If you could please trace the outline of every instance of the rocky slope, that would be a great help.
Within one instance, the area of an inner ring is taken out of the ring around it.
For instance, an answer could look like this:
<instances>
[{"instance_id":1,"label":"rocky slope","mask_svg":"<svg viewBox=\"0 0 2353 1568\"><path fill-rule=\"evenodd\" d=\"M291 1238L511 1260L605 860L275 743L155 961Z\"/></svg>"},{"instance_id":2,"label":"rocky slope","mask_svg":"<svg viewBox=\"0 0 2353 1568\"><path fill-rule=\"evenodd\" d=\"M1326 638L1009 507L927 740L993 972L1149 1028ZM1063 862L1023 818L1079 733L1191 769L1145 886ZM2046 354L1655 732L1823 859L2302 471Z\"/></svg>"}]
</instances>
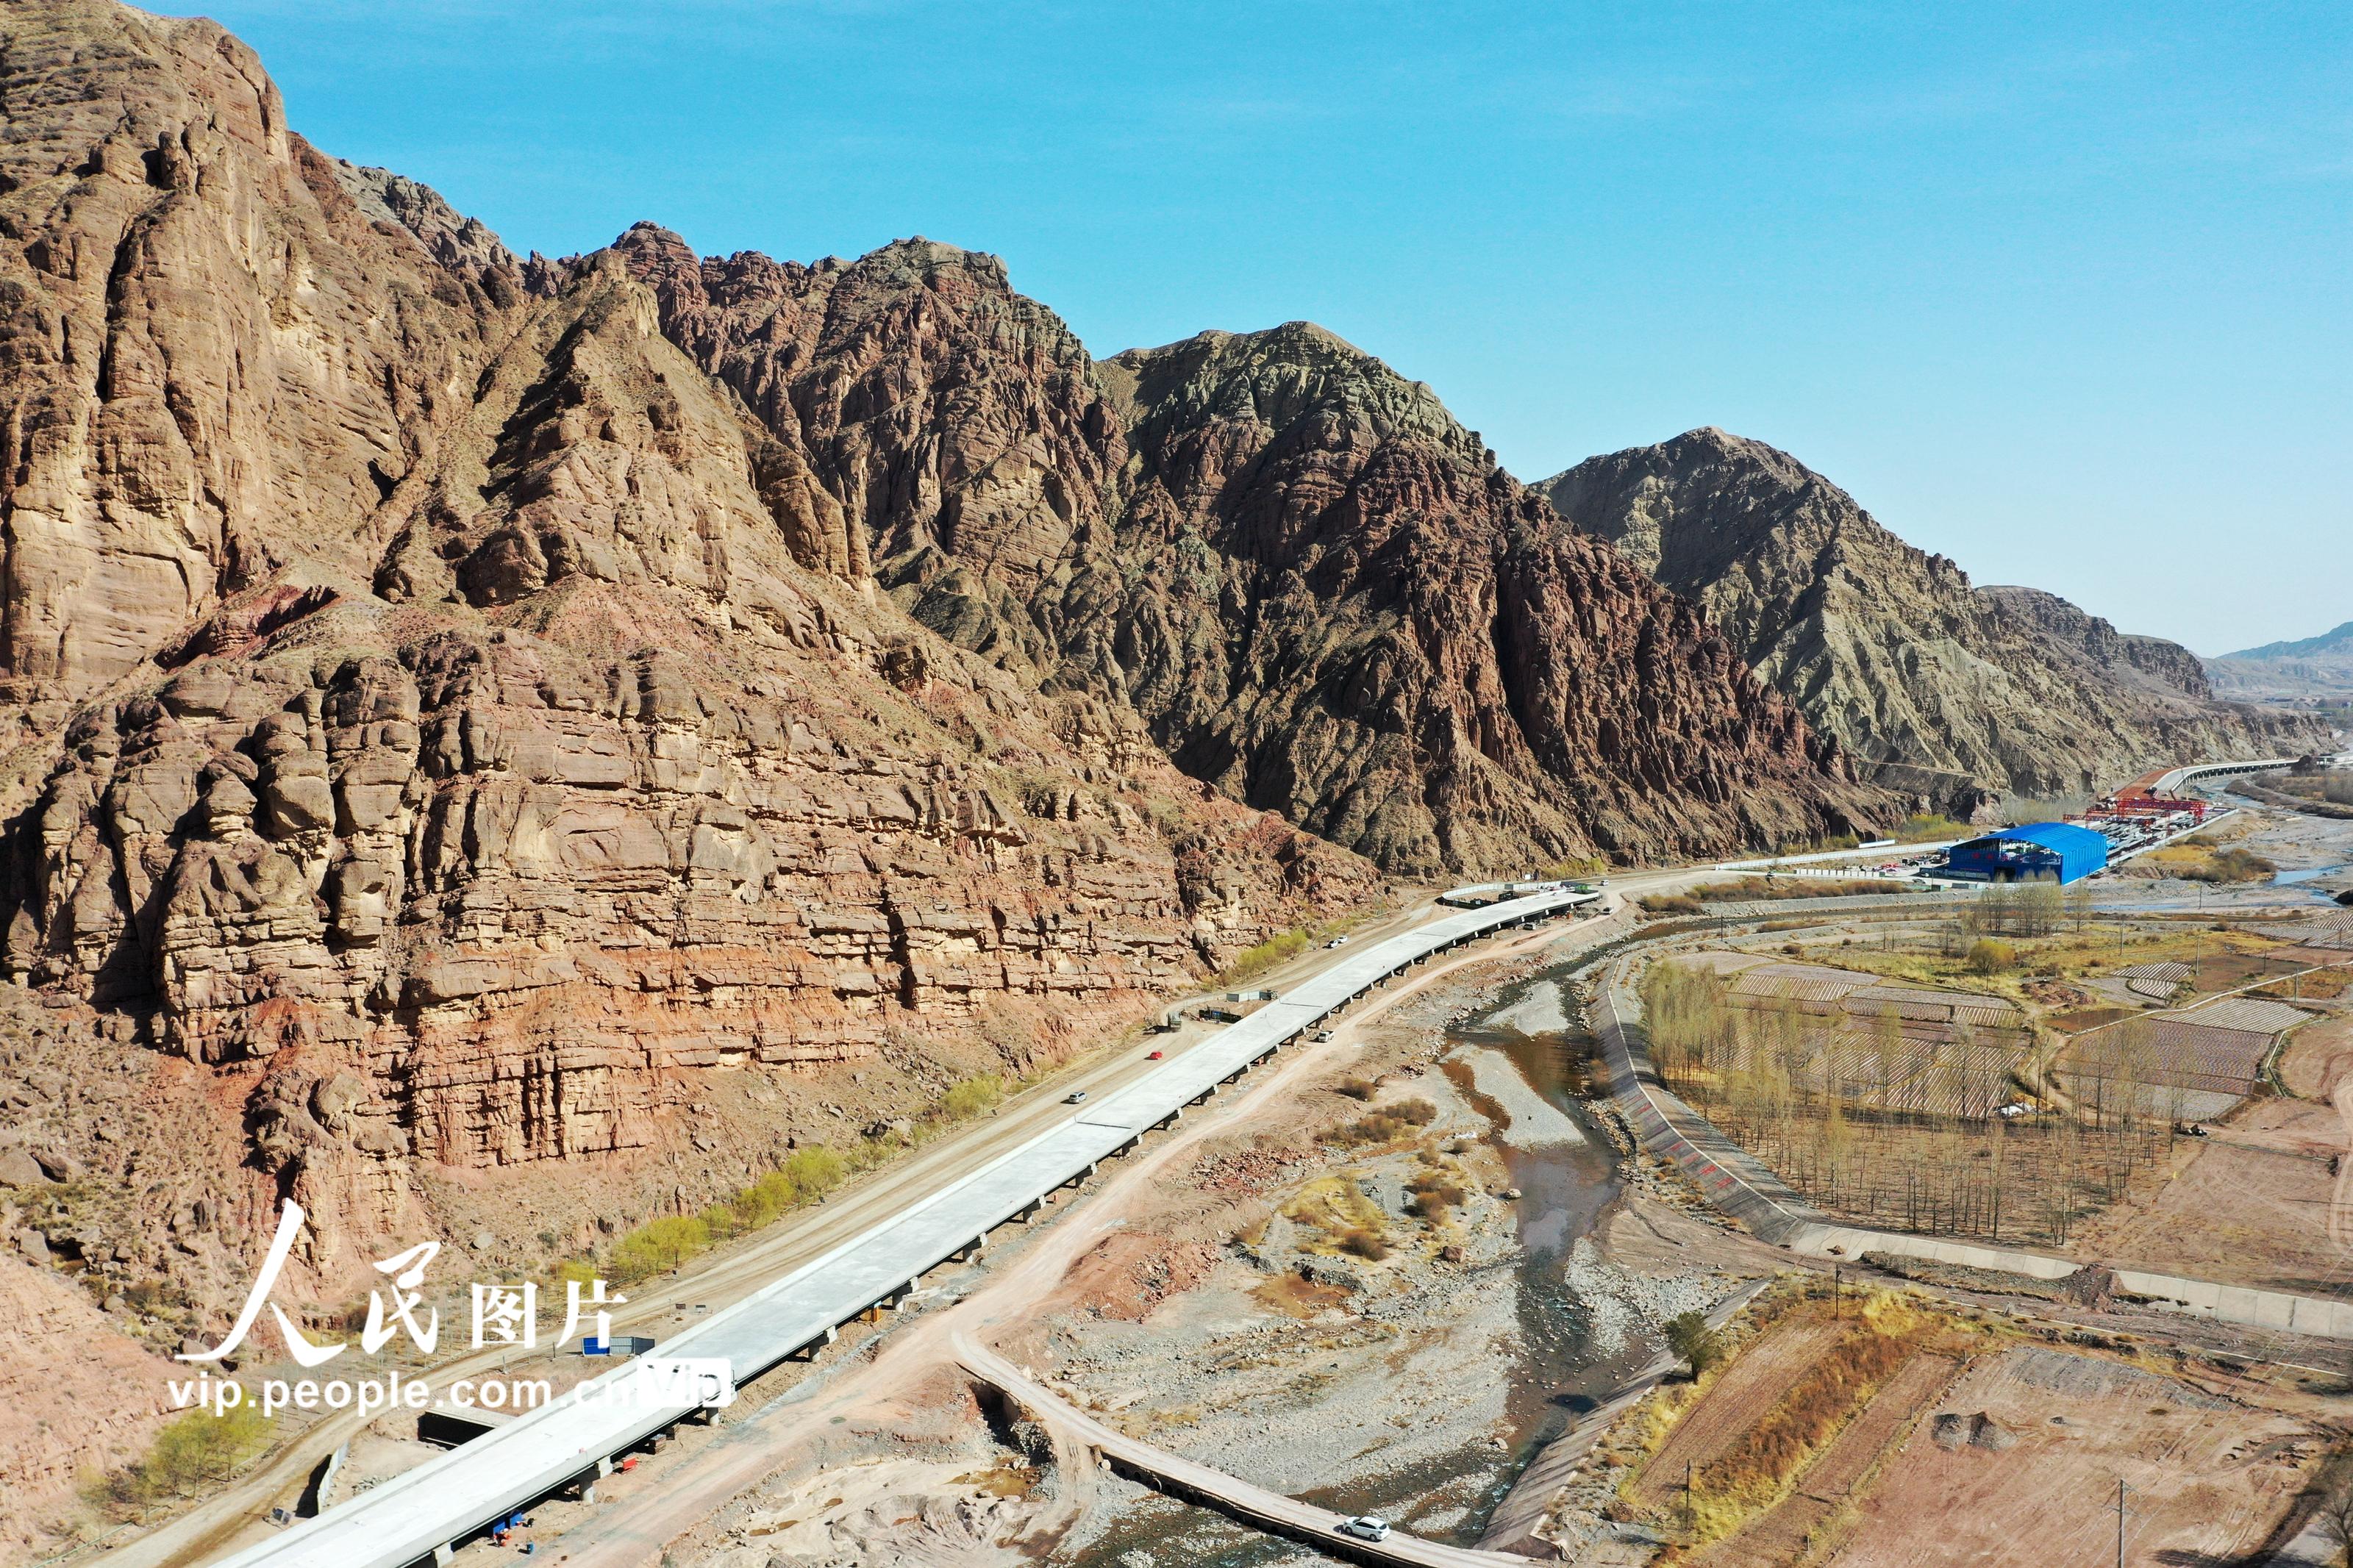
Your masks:
<instances>
[{"instance_id":1,"label":"rocky slope","mask_svg":"<svg viewBox=\"0 0 2353 1568\"><path fill-rule=\"evenodd\" d=\"M1613 543L1662 584L1699 602L1746 660L1856 756L1872 777L1943 808L1968 812L2007 793L2043 798L2087 795L2150 767L2213 757L2267 754L2312 743L2311 725L2295 717L2214 700L2196 657L2164 640L2126 635L2054 595L2028 588L1973 587L1957 564L1906 545L1832 484L1782 451L1712 428L1586 461L1541 487L1570 521Z\"/></svg>"},{"instance_id":2,"label":"rocky slope","mask_svg":"<svg viewBox=\"0 0 2353 1568\"><path fill-rule=\"evenodd\" d=\"M1273 931L1374 891L1369 866L1180 776L1131 714L1079 691L1051 697L927 630L879 592L868 563L919 552L931 528L969 551L1025 497L1064 493L1005 457L934 510L852 408L918 369L901 345L857 339L845 353L889 359L821 421L768 421L663 336L660 300L617 251L562 264L522 261L420 185L323 157L293 134L260 64L211 22L158 19L101 0L42 0L0 16L0 704L13 738L0 858L0 963L90 1032L137 1051L214 1133L183 1149L76 1112L52 1043L1 1084L0 1142L45 1143L87 1170L96 1257L218 1305L289 1194L317 1222L290 1289L332 1302L420 1231L485 1237L485 1259L532 1262L583 1223L701 1203L795 1136L836 1138L926 1104L956 1073L1036 1066ZM1054 368L1021 362L1006 395L1049 405ZM1020 581L1013 542L990 572Z\"/></svg>"},{"instance_id":3,"label":"rocky slope","mask_svg":"<svg viewBox=\"0 0 2353 1568\"><path fill-rule=\"evenodd\" d=\"M918 620L1010 672L1137 712L1182 770L1403 872L1504 871L1599 853L1630 858L1819 836L1875 805L1788 707L1750 681L1723 641L1609 550L1559 524L1428 391L1305 323L1240 337L1220 333L1096 363L1053 313L1012 291L997 260L917 239L853 262L778 263L754 254L699 259L673 235L640 225L615 248L660 298L663 330L793 449L805 451L871 536L877 577Z\"/></svg>"},{"instance_id":4,"label":"rocky slope","mask_svg":"<svg viewBox=\"0 0 2353 1568\"><path fill-rule=\"evenodd\" d=\"M2311 638L2278 641L2206 660L2205 670L2218 689L2232 695L2251 698L2313 698L2339 700L2353 696L2353 620Z\"/></svg>"},{"instance_id":5,"label":"rocky slope","mask_svg":"<svg viewBox=\"0 0 2353 1568\"><path fill-rule=\"evenodd\" d=\"M1258 334L1213 333L1104 362L1134 453L1108 558L1080 561L1059 601L1068 668L1124 694L1184 770L1395 867L1503 871L1526 863L1530 845L1546 858L1599 852L1632 859L1810 837L1842 826L1872 804L1791 707L1757 682L1687 602L1655 589L1616 552L1567 527L1422 387L1318 327L1295 323Z\"/></svg>"}]
</instances>

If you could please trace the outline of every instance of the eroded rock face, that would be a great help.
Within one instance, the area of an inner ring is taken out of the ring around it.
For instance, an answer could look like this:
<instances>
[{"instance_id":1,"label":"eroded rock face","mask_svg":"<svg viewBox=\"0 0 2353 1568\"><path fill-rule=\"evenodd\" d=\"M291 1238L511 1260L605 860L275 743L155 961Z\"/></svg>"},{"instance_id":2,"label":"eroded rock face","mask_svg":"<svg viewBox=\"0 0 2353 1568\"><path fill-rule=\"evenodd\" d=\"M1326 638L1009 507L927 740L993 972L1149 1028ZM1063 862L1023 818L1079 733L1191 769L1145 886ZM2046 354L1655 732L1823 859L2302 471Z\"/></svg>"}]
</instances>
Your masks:
<instances>
[{"instance_id":1,"label":"eroded rock face","mask_svg":"<svg viewBox=\"0 0 2353 1568\"><path fill-rule=\"evenodd\" d=\"M0 22L0 102L7 106L0 178L0 516L6 525L0 563L0 695L26 735L55 730L76 701L129 673L214 603L300 556L364 562L379 512L398 507L401 479L431 454L452 403L462 405L486 351L486 325L518 289L513 273L441 267L414 234L364 214L324 160L288 130L279 95L250 51L207 21L157 18L119 5L58 2L14 5Z\"/></svg>"},{"instance_id":2,"label":"eroded rock face","mask_svg":"<svg viewBox=\"0 0 2353 1568\"><path fill-rule=\"evenodd\" d=\"M1400 870L1507 869L1600 851L1630 858L1811 837L1875 805L1786 705L1747 681L1722 641L1609 551L1558 523L1428 392L1304 323L1244 339L1219 333L1094 364L1052 312L1012 291L997 259L913 239L852 263L783 264L752 253L700 260L673 235L641 224L615 247L661 300L664 332L735 391L783 447L803 452L849 518L862 521L877 578L925 626L1053 689L1086 689L1138 711L1183 770Z\"/></svg>"},{"instance_id":3,"label":"eroded rock face","mask_svg":"<svg viewBox=\"0 0 2353 1568\"><path fill-rule=\"evenodd\" d=\"M2093 794L2149 768L2218 757L2300 751L2321 738L2295 717L2213 702L2195 656L2162 639L2126 635L2057 596L2028 588L1974 588L1957 564L1905 544L1830 482L1778 449L1704 428L1660 445L1592 458L1546 482L1543 489L1570 521L1609 541L1663 584L1697 601L1757 672L1798 701L1816 728L1838 739L1873 777L1963 815L2008 793L2044 798Z\"/></svg>"},{"instance_id":4,"label":"eroded rock face","mask_svg":"<svg viewBox=\"0 0 2353 1568\"><path fill-rule=\"evenodd\" d=\"M2 416L0 708L20 744L0 805L0 965L89 1027L151 1049L205 1140L167 1148L161 1121L104 1150L98 1125L61 1117L72 1156L131 1194L194 1183L259 1242L280 1196L303 1202L315 1228L293 1289L332 1301L365 1276L364 1248L445 1223L466 1184L560 1166L573 1186L697 1205L779 1156L784 1137L856 1135L808 1122L806 1085L854 1076L855 1100L916 1113L958 1073L1038 1067L1271 933L1377 892L1369 865L1183 778L1131 711L1077 690L1054 695L934 634L875 587L871 565L954 545L1005 583L1035 584L1056 510L1101 478L1059 479L1070 454L1018 431L988 452L955 433L981 383L1039 419L1070 353L976 295L994 264L919 247L785 293L820 372L763 417L663 332L664 301L623 253L524 263L421 185L323 158L293 136L253 56L210 23L154 18L99 0L46 0L0 16L0 412ZM163 1257L200 1302L238 1270ZM970 330L930 360L931 320L959 308Z\"/></svg>"},{"instance_id":5,"label":"eroded rock face","mask_svg":"<svg viewBox=\"0 0 2353 1568\"><path fill-rule=\"evenodd\" d=\"M781 263L754 252L699 260L677 236L642 223L618 239L614 249L660 299L663 330L705 370L734 390L776 440L816 469L849 524L839 569L874 574L923 623L972 649L1039 667L1051 662L1050 630L1037 622L1039 594L1105 512L1112 483L1127 456L1121 429L1079 341L1049 309L1012 290L998 258L916 238L895 243L854 262Z\"/></svg>"},{"instance_id":6,"label":"eroded rock face","mask_svg":"<svg viewBox=\"0 0 2353 1568\"><path fill-rule=\"evenodd\" d=\"M1207 334L1165 349L1123 353L1100 367L1128 420L1133 463L1107 559L1078 561L1057 605L1068 668L1120 692L1144 714L1180 767L1395 868L1496 871L1598 851L1632 859L1817 836L1873 805L1788 703L1748 677L1732 648L1685 602L1658 590L1616 552L1566 526L1544 500L1513 480L1428 391L1319 328L1296 323L1256 335Z\"/></svg>"}]
</instances>

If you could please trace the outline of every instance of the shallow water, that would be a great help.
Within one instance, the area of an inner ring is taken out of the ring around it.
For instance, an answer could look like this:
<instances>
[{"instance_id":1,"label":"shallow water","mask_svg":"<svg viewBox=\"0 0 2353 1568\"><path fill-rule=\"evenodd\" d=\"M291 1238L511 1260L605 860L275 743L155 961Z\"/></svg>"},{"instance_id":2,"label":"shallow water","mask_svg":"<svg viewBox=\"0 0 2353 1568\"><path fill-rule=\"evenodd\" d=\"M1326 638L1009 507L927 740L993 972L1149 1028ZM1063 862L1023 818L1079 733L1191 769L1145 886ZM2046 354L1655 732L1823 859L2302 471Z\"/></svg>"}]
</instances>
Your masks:
<instances>
[{"instance_id":1,"label":"shallow water","mask_svg":"<svg viewBox=\"0 0 2353 1568\"><path fill-rule=\"evenodd\" d=\"M1472 1545L1519 1473L1546 1442L1620 1385L1651 1352L1640 1345L1606 1359L1590 1352L1586 1324L1564 1283L1570 1250L1620 1191L1615 1155L1574 1093L1577 1063L1559 1015L1561 974L1548 972L1504 990L1491 1008L1446 1030L1450 1058L1489 1049L1498 1053L1553 1116L1565 1117L1574 1134L1516 1147L1505 1133L1489 1136L1524 1196L1515 1206L1523 1253L1517 1271L1521 1349L1506 1399L1511 1447L1505 1452L1482 1441L1411 1466L1300 1494L1307 1500L1345 1513L1377 1513L1421 1536ZM1248 1568L1324 1560L1299 1545L1246 1531L1210 1511L1160 1502L1147 1505L1066 1561L1080 1568L1119 1568L1140 1563ZM1476 1076L1462 1063L1449 1074L1479 1109L1501 1121L1504 1107L1474 1086L1503 1064L1491 1059ZM1525 1033L1529 1023L1553 1026Z\"/></svg>"}]
</instances>

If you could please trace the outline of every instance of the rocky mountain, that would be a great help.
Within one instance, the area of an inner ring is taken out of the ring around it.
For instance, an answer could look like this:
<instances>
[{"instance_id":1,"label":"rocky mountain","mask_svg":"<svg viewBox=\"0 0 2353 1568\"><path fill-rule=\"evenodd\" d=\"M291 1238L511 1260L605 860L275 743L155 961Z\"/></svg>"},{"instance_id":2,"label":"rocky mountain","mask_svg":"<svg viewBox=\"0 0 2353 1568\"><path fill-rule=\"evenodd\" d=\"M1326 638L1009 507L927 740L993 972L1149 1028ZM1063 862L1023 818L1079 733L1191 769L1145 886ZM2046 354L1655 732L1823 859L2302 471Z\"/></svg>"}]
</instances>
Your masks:
<instances>
[{"instance_id":1,"label":"rocky mountain","mask_svg":"<svg viewBox=\"0 0 2353 1568\"><path fill-rule=\"evenodd\" d=\"M852 262L703 258L648 225L585 258L522 258L421 184L323 155L293 132L261 63L218 26L91 0L26 0L0 16L0 1232L9 1269L68 1262L92 1300L143 1281L174 1304L106 1314L151 1349L220 1324L285 1197L313 1217L280 1297L332 1318L381 1256L433 1234L481 1273L534 1268L648 1215L693 1210L807 1141L845 1143L932 1107L959 1077L1041 1068L1280 930L1383 901L1381 869L1432 874L1732 848L1844 829L1888 805L1694 611L1510 479L1428 391L1314 327L1201 339L1100 363L991 258L911 239ZM83 1333L49 1286L0 1283ZM120 1457L74 1449L39 1482Z\"/></svg>"},{"instance_id":2,"label":"rocky mountain","mask_svg":"<svg viewBox=\"0 0 2353 1568\"><path fill-rule=\"evenodd\" d=\"M1420 386L1320 328L1297 322L1258 334L1208 333L1162 349L1122 353L1099 367L1127 425L1131 453L1110 551L1081 561L1057 603L1069 680L1093 679L1132 701L1182 769L1393 867L1500 871L1539 856L1651 858L1725 845L1805 839L1844 825L1874 804L1847 783L1844 764L1683 601L1657 590L1614 551L1569 528Z\"/></svg>"},{"instance_id":3,"label":"rocky mountain","mask_svg":"<svg viewBox=\"0 0 2353 1568\"><path fill-rule=\"evenodd\" d=\"M622 249L564 263L521 259L420 185L323 157L286 127L280 99L251 53L210 22L160 19L101 0L42 0L0 16L0 702L12 742L0 843L0 964L69 1020L0 1056L1 1142L71 1161L90 1178L71 1226L109 1270L172 1281L206 1312L239 1279L281 1196L301 1200L316 1227L289 1289L332 1301L417 1232L471 1239L486 1267L583 1244L582 1225L699 1205L803 1141L923 1110L956 1076L1038 1067L1276 931L1378 895L1368 864L1179 774L1133 713L1083 691L1048 692L927 629L879 589L871 563L921 554L933 531L1020 591L1018 540L984 548L991 521L1095 493L1098 479L1043 429L1063 385L1092 386L1088 363L995 360L1018 433L985 475L916 473L939 432L902 428L890 388L921 376L921 357L881 320L849 321L870 267L831 279L835 392L773 422L664 335L661 304ZM75 1110L74 1092L104 1041L129 1095L178 1104L140 1135ZM953 371L939 403L961 410L976 395Z\"/></svg>"},{"instance_id":4,"label":"rocky mountain","mask_svg":"<svg viewBox=\"0 0 2353 1568\"><path fill-rule=\"evenodd\" d=\"M1879 805L1694 615L1512 480L1428 390L1304 322L1243 337L1220 333L1093 363L1058 317L1011 290L997 260L918 239L849 263L782 264L754 254L699 259L674 236L640 225L615 247L660 300L664 331L794 451L806 452L871 538L876 579L919 621L1010 673L1136 713L1183 771L1405 873L1498 871L1602 853L1630 858L1819 837Z\"/></svg>"},{"instance_id":5,"label":"rocky mountain","mask_svg":"<svg viewBox=\"0 0 2353 1568\"><path fill-rule=\"evenodd\" d=\"M2218 690L2240 697L2341 700L2353 697L2353 620L2311 638L2278 641L2206 660L2205 670Z\"/></svg>"},{"instance_id":6,"label":"rocky mountain","mask_svg":"<svg viewBox=\"0 0 2353 1568\"><path fill-rule=\"evenodd\" d=\"M2087 795L2148 768L2205 758L2297 750L2316 742L2315 726L2295 715L2215 700L2196 656L2165 640L2127 635L2050 593L2019 587L1974 587L1957 564L1907 545L1831 483L1782 451L1715 429L1696 430L1664 443L1591 458L1546 482L1542 490L1577 525L1609 541L1662 584L1699 602L1745 660L1855 756L1868 778L1965 815L2006 794L2042 798Z\"/></svg>"}]
</instances>

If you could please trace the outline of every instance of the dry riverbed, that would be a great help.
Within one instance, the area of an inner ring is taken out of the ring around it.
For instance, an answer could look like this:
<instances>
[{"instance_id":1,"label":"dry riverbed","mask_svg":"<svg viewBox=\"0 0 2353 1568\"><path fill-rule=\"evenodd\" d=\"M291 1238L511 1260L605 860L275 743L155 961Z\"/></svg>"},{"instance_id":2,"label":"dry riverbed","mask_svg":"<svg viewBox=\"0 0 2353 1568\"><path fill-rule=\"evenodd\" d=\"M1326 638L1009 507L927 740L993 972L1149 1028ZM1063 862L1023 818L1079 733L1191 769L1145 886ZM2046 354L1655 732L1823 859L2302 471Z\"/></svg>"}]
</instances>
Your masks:
<instances>
[{"instance_id":1,"label":"dry riverbed","mask_svg":"<svg viewBox=\"0 0 2353 1568\"><path fill-rule=\"evenodd\" d=\"M1667 1225L1632 1223L1618 1150L1567 1090L1561 994L1538 953L1442 978L1362 1026L1360 1045L1184 1150L1147 1189L1100 1210L1072 1263L994 1342L1100 1421L1242 1479L1342 1510L1379 1511L1418 1533L1471 1543L1532 1454L1657 1355L1662 1320L1740 1289L1744 1272L1707 1267L1675 1226L1704 1227L1670 1211ZM667 1549L674 1568L805 1568L882 1561L977 1565L1043 1561L1084 1568L1322 1562L1320 1557L1121 1479L1070 1450L1041 1423L944 1367L920 1385L830 1419L821 1451L769 1476ZM1636 1256L1621 1268L1597 1239L1624 1234ZM1020 1270L1026 1244L991 1258L990 1270Z\"/></svg>"}]
</instances>

